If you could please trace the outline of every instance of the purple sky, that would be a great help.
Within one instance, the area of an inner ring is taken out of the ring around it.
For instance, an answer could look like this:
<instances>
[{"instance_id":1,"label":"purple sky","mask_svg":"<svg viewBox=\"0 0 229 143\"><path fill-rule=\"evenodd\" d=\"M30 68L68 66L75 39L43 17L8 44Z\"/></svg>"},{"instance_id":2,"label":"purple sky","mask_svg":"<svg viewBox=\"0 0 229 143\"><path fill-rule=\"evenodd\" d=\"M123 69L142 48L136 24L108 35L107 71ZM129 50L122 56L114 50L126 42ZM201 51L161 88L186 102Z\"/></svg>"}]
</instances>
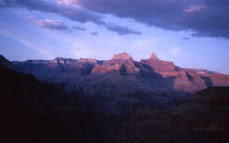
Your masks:
<instances>
[{"instance_id":1,"label":"purple sky","mask_svg":"<svg viewBox=\"0 0 229 143\"><path fill-rule=\"evenodd\" d=\"M229 74L229 1L227 0L131 0L32 0L0 0L0 54L11 60L16 60L23 61L29 59L52 59L55 57L83 58L111 59L114 54L124 52L132 55L135 60L147 59L153 51L160 59L165 60L172 61L179 66L189 68L202 68Z\"/></svg>"}]
</instances>

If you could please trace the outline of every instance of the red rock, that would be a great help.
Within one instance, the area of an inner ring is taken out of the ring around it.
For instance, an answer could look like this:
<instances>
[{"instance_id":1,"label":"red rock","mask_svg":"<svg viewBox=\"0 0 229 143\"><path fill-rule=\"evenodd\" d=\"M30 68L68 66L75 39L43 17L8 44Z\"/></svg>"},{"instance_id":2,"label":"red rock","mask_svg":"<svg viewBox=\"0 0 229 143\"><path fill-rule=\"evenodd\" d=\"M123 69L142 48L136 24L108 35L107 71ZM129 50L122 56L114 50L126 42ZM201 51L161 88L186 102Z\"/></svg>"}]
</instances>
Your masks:
<instances>
[{"instance_id":1,"label":"red rock","mask_svg":"<svg viewBox=\"0 0 229 143\"><path fill-rule=\"evenodd\" d=\"M123 72L123 70L127 73L137 73L139 72L139 68L135 66L135 65L134 61L130 60L111 60L109 61L108 61L101 65L97 65L93 68L92 73L106 73L110 72L115 71Z\"/></svg>"},{"instance_id":2,"label":"red rock","mask_svg":"<svg viewBox=\"0 0 229 143\"><path fill-rule=\"evenodd\" d=\"M117 71L121 73L139 73L139 68L135 66L135 62L133 60L131 56L126 53L120 53L122 54L117 54L113 56L112 60L110 60L106 62L105 62L101 65L96 65L92 71L92 73L99 73L101 74L110 72L115 71Z\"/></svg>"},{"instance_id":3,"label":"red rock","mask_svg":"<svg viewBox=\"0 0 229 143\"><path fill-rule=\"evenodd\" d=\"M81 59L77 60L77 63L90 63L97 64L97 60L96 59L92 59L80 58Z\"/></svg>"},{"instance_id":4,"label":"red rock","mask_svg":"<svg viewBox=\"0 0 229 143\"><path fill-rule=\"evenodd\" d=\"M117 54L113 56L112 60L133 60L131 56L126 53L120 53L122 54Z\"/></svg>"},{"instance_id":5,"label":"red rock","mask_svg":"<svg viewBox=\"0 0 229 143\"><path fill-rule=\"evenodd\" d=\"M160 74L164 77L176 76L177 75L176 71L177 73L177 68L179 67L174 67L176 66L172 63L174 62L163 61L158 59L155 53L152 53L149 59L145 60L141 60L140 62L144 64L146 64L152 67L154 71Z\"/></svg>"},{"instance_id":6,"label":"red rock","mask_svg":"<svg viewBox=\"0 0 229 143\"><path fill-rule=\"evenodd\" d=\"M152 59L158 59L155 53L153 52L150 57Z\"/></svg>"}]
</instances>

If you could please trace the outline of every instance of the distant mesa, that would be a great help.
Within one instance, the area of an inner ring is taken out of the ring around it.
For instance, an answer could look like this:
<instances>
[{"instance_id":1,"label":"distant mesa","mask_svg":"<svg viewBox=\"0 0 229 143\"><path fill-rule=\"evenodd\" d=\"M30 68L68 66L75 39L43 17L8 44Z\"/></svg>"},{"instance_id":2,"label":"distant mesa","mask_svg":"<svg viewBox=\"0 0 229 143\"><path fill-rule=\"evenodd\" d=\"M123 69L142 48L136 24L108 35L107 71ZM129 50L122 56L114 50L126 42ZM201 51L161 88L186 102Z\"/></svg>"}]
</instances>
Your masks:
<instances>
[{"instance_id":1,"label":"distant mesa","mask_svg":"<svg viewBox=\"0 0 229 143\"><path fill-rule=\"evenodd\" d=\"M133 60L132 56L131 56L126 53L123 53L119 54L115 54L112 59L113 60Z\"/></svg>"}]
</instances>

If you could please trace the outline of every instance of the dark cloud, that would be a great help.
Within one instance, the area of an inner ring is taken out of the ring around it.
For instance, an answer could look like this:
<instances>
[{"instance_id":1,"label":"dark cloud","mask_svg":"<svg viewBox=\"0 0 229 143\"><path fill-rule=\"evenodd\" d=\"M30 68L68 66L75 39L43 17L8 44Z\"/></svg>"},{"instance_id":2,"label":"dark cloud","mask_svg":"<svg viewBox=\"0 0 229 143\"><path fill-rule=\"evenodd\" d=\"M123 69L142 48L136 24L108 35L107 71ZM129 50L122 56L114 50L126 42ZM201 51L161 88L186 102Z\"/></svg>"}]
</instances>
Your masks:
<instances>
[{"instance_id":1,"label":"dark cloud","mask_svg":"<svg viewBox=\"0 0 229 143\"><path fill-rule=\"evenodd\" d=\"M55 30L67 30L68 28L68 26L61 21L57 20L37 20L35 21L37 25L43 28L45 28Z\"/></svg>"},{"instance_id":2,"label":"dark cloud","mask_svg":"<svg viewBox=\"0 0 229 143\"><path fill-rule=\"evenodd\" d=\"M142 33L137 31L127 28L129 27L124 27L116 24L110 23L109 22L106 26L105 25L106 29L116 32L120 35L135 34L140 34Z\"/></svg>"},{"instance_id":3,"label":"dark cloud","mask_svg":"<svg viewBox=\"0 0 229 143\"><path fill-rule=\"evenodd\" d=\"M193 36L203 36L218 37L229 38L229 0L166 0L143 0L139 1L135 0L93 0L77 0L77 4L78 4L87 9L98 13L105 14L111 14L123 18L130 18L134 19L139 22L143 23L149 26L159 27L163 29L176 31L185 30L190 30L194 32Z\"/></svg>"},{"instance_id":4,"label":"dark cloud","mask_svg":"<svg viewBox=\"0 0 229 143\"><path fill-rule=\"evenodd\" d=\"M185 37L181 39L185 40L190 40L190 38L188 37Z\"/></svg>"},{"instance_id":5,"label":"dark cloud","mask_svg":"<svg viewBox=\"0 0 229 143\"><path fill-rule=\"evenodd\" d=\"M53 13L61 15L74 21L77 21L83 23L88 22L92 22L101 25L106 23L102 20L102 16L89 11L78 6L74 6L62 4L58 4L58 3L53 1L37 0L4 0L4 3L9 7L16 7L25 8L29 10L36 10L40 11Z\"/></svg>"},{"instance_id":6,"label":"dark cloud","mask_svg":"<svg viewBox=\"0 0 229 143\"><path fill-rule=\"evenodd\" d=\"M119 35L132 34L141 34L141 33L122 26L106 24L104 21L102 16L86 9L70 3L75 1L73 0L59 0L55 1L35 0L4 0L4 4L8 7L15 8L19 8L17 7L24 8L30 10L34 10L58 14L63 16L74 21L77 21L82 23L91 22L95 23L99 25L103 25L109 30L118 32ZM85 31L87 29L81 27L73 26L74 29L79 30ZM91 35L96 35L99 33L94 33Z\"/></svg>"},{"instance_id":7,"label":"dark cloud","mask_svg":"<svg viewBox=\"0 0 229 143\"><path fill-rule=\"evenodd\" d=\"M92 32L90 32L91 35L96 36L98 35L98 32L96 31Z\"/></svg>"},{"instance_id":8,"label":"dark cloud","mask_svg":"<svg viewBox=\"0 0 229 143\"><path fill-rule=\"evenodd\" d=\"M84 28L76 25L71 27L73 28L73 29L82 31L86 31L86 28Z\"/></svg>"},{"instance_id":9,"label":"dark cloud","mask_svg":"<svg viewBox=\"0 0 229 143\"><path fill-rule=\"evenodd\" d=\"M121 18L131 18L137 21L147 25L161 28L166 30L181 31L191 31L193 32L192 36L196 36L201 37L201 36L218 37L229 38L229 0L142 0L140 1L134 0L68 0L49 1L45 0L4 0L5 5L9 7L18 7L25 8L31 10L36 10L40 11L53 13L61 15L74 21L77 21L83 23L88 22L92 22L101 25L105 26L109 30L116 31L120 34L117 26L107 26L103 19L102 14L111 14L117 16ZM71 3L75 1L76 5Z\"/></svg>"}]
</instances>

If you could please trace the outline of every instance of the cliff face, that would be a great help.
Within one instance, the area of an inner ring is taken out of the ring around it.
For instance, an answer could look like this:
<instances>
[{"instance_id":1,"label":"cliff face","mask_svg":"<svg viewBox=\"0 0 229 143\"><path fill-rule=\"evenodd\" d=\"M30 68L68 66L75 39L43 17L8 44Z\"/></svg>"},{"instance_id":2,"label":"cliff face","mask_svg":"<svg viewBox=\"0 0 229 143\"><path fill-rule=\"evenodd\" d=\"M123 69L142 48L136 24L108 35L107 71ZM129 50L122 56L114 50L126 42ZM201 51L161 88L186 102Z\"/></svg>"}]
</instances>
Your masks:
<instances>
[{"instance_id":1,"label":"cliff face","mask_svg":"<svg viewBox=\"0 0 229 143\"><path fill-rule=\"evenodd\" d=\"M179 68L174 65L173 62L163 61L158 59L155 53L152 53L149 59L145 60L141 60L141 63L146 64L150 66L154 69L154 71L160 74L164 77L169 77L178 75L177 74L177 72Z\"/></svg>"},{"instance_id":2,"label":"cliff face","mask_svg":"<svg viewBox=\"0 0 229 143\"><path fill-rule=\"evenodd\" d=\"M82 59L77 60L66 58L56 58L50 61L35 60L31 60L24 62L13 62L15 69L18 71L35 75L39 79L51 82L58 83L62 82L72 86L77 85L81 86L84 85L88 85L98 87L99 83L104 83L103 86L108 88L111 90L119 86L118 78L126 84L133 84L138 85L137 90L140 91L144 91L145 89L149 89L149 91L162 90L170 90L190 92L194 92L203 89L207 87L216 86L229 86L229 77L225 75L215 72L199 69L187 69L179 67L173 64L173 62L163 61L157 58L156 54L152 53L149 59L145 60L141 60L140 62L136 61L129 55L124 53L114 55L112 59L107 61L100 61L93 59ZM108 80L114 81L109 84ZM134 90L130 90L127 92L131 92ZM110 77L106 76L108 73ZM112 76L117 78L115 80ZM129 79L132 83L128 82Z\"/></svg>"},{"instance_id":3,"label":"cliff face","mask_svg":"<svg viewBox=\"0 0 229 143\"><path fill-rule=\"evenodd\" d=\"M138 67L135 65L136 63L132 58L131 56L126 54L127 53L123 53L121 54L116 54L112 59L105 62L101 65L97 65L93 68L92 73L100 74L104 74L110 72L115 72L115 71L120 73L123 74L127 73L132 74L138 74L140 71L139 67Z\"/></svg>"}]
</instances>

